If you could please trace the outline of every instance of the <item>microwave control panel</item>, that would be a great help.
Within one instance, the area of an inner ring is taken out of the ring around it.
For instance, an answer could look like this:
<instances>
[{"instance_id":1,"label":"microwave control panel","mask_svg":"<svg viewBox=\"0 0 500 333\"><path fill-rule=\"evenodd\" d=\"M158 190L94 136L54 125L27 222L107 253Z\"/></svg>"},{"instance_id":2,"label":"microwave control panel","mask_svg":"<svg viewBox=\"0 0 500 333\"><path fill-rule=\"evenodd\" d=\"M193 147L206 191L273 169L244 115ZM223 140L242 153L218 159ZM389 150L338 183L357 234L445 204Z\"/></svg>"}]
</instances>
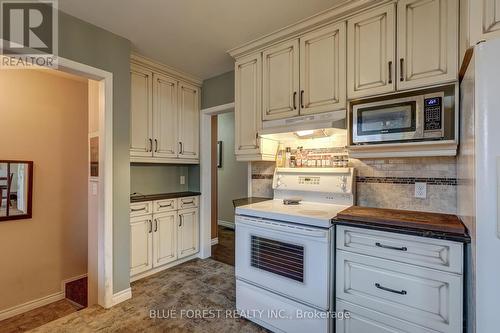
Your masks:
<instances>
[{"instance_id":1,"label":"microwave control panel","mask_svg":"<svg viewBox=\"0 0 500 333\"><path fill-rule=\"evenodd\" d=\"M424 99L423 113L424 119L424 132L437 132L443 135L443 119L444 115L443 94L424 95Z\"/></svg>"}]
</instances>

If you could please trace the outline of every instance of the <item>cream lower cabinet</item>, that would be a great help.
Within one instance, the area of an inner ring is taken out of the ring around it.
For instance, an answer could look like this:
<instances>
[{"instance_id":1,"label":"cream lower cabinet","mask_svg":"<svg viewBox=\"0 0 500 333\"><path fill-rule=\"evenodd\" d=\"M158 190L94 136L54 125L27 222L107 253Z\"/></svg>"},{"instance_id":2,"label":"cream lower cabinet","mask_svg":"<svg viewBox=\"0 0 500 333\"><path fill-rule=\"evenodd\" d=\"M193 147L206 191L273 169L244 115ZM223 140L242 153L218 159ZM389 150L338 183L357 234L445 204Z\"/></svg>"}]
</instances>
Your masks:
<instances>
[{"instance_id":1,"label":"cream lower cabinet","mask_svg":"<svg viewBox=\"0 0 500 333\"><path fill-rule=\"evenodd\" d=\"M199 218L198 197L188 197L186 198L170 199L147 202L135 203L131 204L130 211L131 218L130 223L131 236L130 241L130 275L135 279L141 278L172 266L179 262L196 254L199 250ZM177 209L189 204L192 208L184 209Z\"/></svg>"},{"instance_id":2,"label":"cream lower cabinet","mask_svg":"<svg viewBox=\"0 0 500 333\"><path fill-rule=\"evenodd\" d=\"M436 332L457 333L463 331L463 244L454 242L344 226L337 226L336 273L336 311L344 313L345 319L336 321L336 331L340 333L393 332Z\"/></svg>"},{"instance_id":3,"label":"cream lower cabinet","mask_svg":"<svg viewBox=\"0 0 500 333\"><path fill-rule=\"evenodd\" d=\"M135 56L131 68L131 117L130 150L131 162L146 163L166 163L199 164L199 135L200 87L195 84L165 70L159 65L154 64L139 57Z\"/></svg>"}]
</instances>

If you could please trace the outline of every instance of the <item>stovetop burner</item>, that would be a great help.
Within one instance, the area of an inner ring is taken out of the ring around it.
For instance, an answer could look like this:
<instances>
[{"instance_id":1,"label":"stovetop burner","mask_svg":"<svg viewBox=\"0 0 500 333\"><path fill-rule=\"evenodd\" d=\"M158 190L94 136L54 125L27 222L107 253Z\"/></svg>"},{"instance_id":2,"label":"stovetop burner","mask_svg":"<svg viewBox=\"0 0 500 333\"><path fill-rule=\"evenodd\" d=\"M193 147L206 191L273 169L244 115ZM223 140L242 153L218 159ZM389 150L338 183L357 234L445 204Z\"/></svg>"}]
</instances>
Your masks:
<instances>
[{"instance_id":1,"label":"stovetop burner","mask_svg":"<svg viewBox=\"0 0 500 333\"><path fill-rule=\"evenodd\" d=\"M302 199L290 198L287 198L283 199L283 204L286 205L299 205L301 200Z\"/></svg>"}]
</instances>

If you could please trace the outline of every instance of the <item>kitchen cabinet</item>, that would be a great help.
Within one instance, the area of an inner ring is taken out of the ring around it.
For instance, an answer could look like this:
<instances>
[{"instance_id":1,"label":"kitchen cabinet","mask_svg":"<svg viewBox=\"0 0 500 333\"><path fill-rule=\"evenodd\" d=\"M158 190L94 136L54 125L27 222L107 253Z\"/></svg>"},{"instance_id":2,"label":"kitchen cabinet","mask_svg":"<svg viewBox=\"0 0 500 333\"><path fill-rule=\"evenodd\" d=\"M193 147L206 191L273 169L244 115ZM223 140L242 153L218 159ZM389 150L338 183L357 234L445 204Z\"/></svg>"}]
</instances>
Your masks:
<instances>
[{"instance_id":1,"label":"kitchen cabinet","mask_svg":"<svg viewBox=\"0 0 500 333\"><path fill-rule=\"evenodd\" d=\"M382 332L461 332L463 323L463 244L458 242L420 237L341 225L337 226L336 259L336 309L341 312L345 311L352 312L352 317L346 321L336 320L337 332L362 333L369 331Z\"/></svg>"},{"instance_id":2,"label":"kitchen cabinet","mask_svg":"<svg viewBox=\"0 0 500 333\"><path fill-rule=\"evenodd\" d=\"M238 161L261 161L266 160L273 162L277 148L277 143L273 141L260 138L258 132L261 128L262 120L262 95L261 91L262 83L262 55L260 53L239 59L235 62L235 153Z\"/></svg>"},{"instance_id":3,"label":"kitchen cabinet","mask_svg":"<svg viewBox=\"0 0 500 333\"><path fill-rule=\"evenodd\" d=\"M348 98L355 98L392 92L396 90L395 77L396 72L394 60L395 54L395 40L396 36L395 23L395 6L392 4L362 13L348 20L347 27L347 51L348 55L347 86Z\"/></svg>"},{"instance_id":4,"label":"kitchen cabinet","mask_svg":"<svg viewBox=\"0 0 500 333\"><path fill-rule=\"evenodd\" d=\"M458 0L399 0L397 6L398 30L397 28L398 41L397 54L399 74L397 84L399 90L409 89L455 81L458 74L458 19L459 15Z\"/></svg>"},{"instance_id":5,"label":"kitchen cabinet","mask_svg":"<svg viewBox=\"0 0 500 333\"><path fill-rule=\"evenodd\" d=\"M149 270L153 267L152 252L152 218L148 215L143 215L145 216L132 217L130 221L130 274L135 275Z\"/></svg>"},{"instance_id":6,"label":"kitchen cabinet","mask_svg":"<svg viewBox=\"0 0 500 333\"><path fill-rule=\"evenodd\" d=\"M295 116L299 114L298 102L299 82L299 41L296 39L281 44L272 48L264 50L263 55L263 120L283 119Z\"/></svg>"},{"instance_id":7,"label":"kitchen cabinet","mask_svg":"<svg viewBox=\"0 0 500 333\"><path fill-rule=\"evenodd\" d=\"M152 85L153 79L153 73L146 69L132 65L130 73L131 75L131 116L130 151L131 156L144 157L152 156L153 119L153 89Z\"/></svg>"},{"instance_id":8,"label":"kitchen cabinet","mask_svg":"<svg viewBox=\"0 0 500 333\"><path fill-rule=\"evenodd\" d=\"M199 140L200 82L193 83L179 75L169 73L169 68L165 69L159 65L135 56L131 65L131 117L130 150L131 162L152 163L171 163L194 164L199 163Z\"/></svg>"},{"instance_id":9,"label":"kitchen cabinet","mask_svg":"<svg viewBox=\"0 0 500 333\"><path fill-rule=\"evenodd\" d=\"M179 259L197 253L199 244L198 212L198 208L193 208L191 209L185 209L178 212L179 221L177 234L178 236L178 246L177 250Z\"/></svg>"},{"instance_id":10,"label":"kitchen cabinet","mask_svg":"<svg viewBox=\"0 0 500 333\"><path fill-rule=\"evenodd\" d=\"M130 231L131 235L130 244L130 274L133 281L158 272L193 258L199 251L199 201L197 196L173 198L143 202L131 203L130 208ZM192 207L182 209L184 207Z\"/></svg>"},{"instance_id":11,"label":"kitchen cabinet","mask_svg":"<svg viewBox=\"0 0 500 333\"><path fill-rule=\"evenodd\" d=\"M483 40L491 39L500 37L500 0L463 0L461 3L461 12L463 12L464 19L461 25L461 29L464 29L463 33L466 35L467 43L466 47L470 47Z\"/></svg>"},{"instance_id":12,"label":"kitchen cabinet","mask_svg":"<svg viewBox=\"0 0 500 333\"><path fill-rule=\"evenodd\" d=\"M338 109L345 108L346 103L346 26L345 21L320 30L311 32L305 35L300 38L300 115L321 113Z\"/></svg>"}]
</instances>

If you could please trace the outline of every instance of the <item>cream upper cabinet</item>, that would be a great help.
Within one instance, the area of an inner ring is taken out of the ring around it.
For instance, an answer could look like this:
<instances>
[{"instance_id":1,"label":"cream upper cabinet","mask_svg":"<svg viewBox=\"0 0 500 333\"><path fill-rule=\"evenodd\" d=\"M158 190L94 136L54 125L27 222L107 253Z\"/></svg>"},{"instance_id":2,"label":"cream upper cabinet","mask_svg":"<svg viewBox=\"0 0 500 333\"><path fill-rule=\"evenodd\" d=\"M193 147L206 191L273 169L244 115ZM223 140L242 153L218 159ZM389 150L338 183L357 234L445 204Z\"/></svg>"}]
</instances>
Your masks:
<instances>
[{"instance_id":1,"label":"cream upper cabinet","mask_svg":"<svg viewBox=\"0 0 500 333\"><path fill-rule=\"evenodd\" d=\"M163 265L173 261L177 260L177 219L178 219L176 210L171 212L156 215L154 216L153 245L153 266L155 267Z\"/></svg>"},{"instance_id":2,"label":"cream upper cabinet","mask_svg":"<svg viewBox=\"0 0 500 333\"><path fill-rule=\"evenodd\" d=\"M259 143L258 132L261 119L261 112L262 108L261 101L262 62L260 53L236 61L235 68L235 154L259 154Z\"/></svg>"},{"instance_id":3,"label":"cream upper cabinet","mask_svg":"<svg viewBox=\"0 0 500 333\"><path fill-rule=\"evenodd\" d=\"M347 81L347 92L349 98L355 98L391 92L395 90L395 64L394 60L395 54L395 6L391 4L376 9L365 12L348 20L347 44L348 54Z\"/></svg>"},{"instance_id":4,"label":"cream upper cabinet","mask_svg":"<svg viewBox=\"0 0 500 333\"><path fill-rule=\"evenodd\" d=\"M459 15L458 0L399 0L398 5L398 46L397 51L398 57L398 74L397 85L399 90L428 86L457 80L458 70L458 19Z\"/></svg>"},{"instance_id":5,"label":"cream upper cabinet","mask_svg":"<svg viewBox=\"0 0 500 333\"><path fill-rule=\"evenodd\" d=\"M153 154L154 156L171 158L177 156L178 150L177 102L177 81L164 75L155 74L154 76L154 86L153 84L155 99L153 116L154 134L154 149Z\"/></svg>"},{"instance_id":6,"label":"cream upper cabinet","mask_svg":"<svg viewBox=\"0 0 500 333\"><path fill-rule=\"evenodd\" d=\"M130 273L132 275L138 274L151 269L153 267L152 254L152 220L151 215L144 215L146 216L132 217L130 220Z\"/></svg>"},{"instance_id":7,"label":"cream upper cabinet","mask_svg":"<svg viewBox=\"0 0 500 333\"><path fill-rule=\"evenodd\" d=\"M179 110L178 114L179 120L179 158L194 159L199 159L199 124L200 102L200 89L187 83L179 82L179 97L178 101L179 105Z\"/></svg>"},{"instance_id":8,"label":"cream upper cabinet","mask_svg":"<svg viewBox=\"0 0 500 333\"><path fill-rule=\"evenodd\" d=\"M153 104L152 106L153 95L152 91L153 73L137 66L131 66L131 115L130 152L131 156L146 157L152 156L153 116Z\"/></svg>"},{"instance_id":9,"label":"cream upper cabinet","mask_svg":"<svg viewBox=\"0 0 500 333\"><path fill-rule=\"evenodd\" d=\"M299 41L297 39L285 42L269 49L264 50L263 55L263 81L262 85L263 89L263 119L267 120L287 118L295 116L299 114L298 98L299 88Z\"/></svg>"},{"instance_id":10,"label":"cream upper cabinet","mask_svg":"<svg viewBox=\"0 0 500 333\"><path fill-rule=\"evenodd\" d=\"M178 237L178 242L177 253L179 259L189 256L198 252L199 243L198 210L197 208L179 210Z\"/></svg>"},{"instance_id":11,"label":"cream upper cabinet","mask_svg":"<svg viewBox=\"0 0 500 333\"><path fill-rule=\"evenodd\" d=\"M338 109L342 109L346 107L346 24L342 22L317 31L314 31L305 35L300 38L300 114L312 114L330 111Z\"/></svg>"},{"instance_id":12,"label":"cream upper cabinet","mask_svg":"<svg viewBox=\"0 0 500 333\"><path fill-rule=\"evenodd\" d=\"M496 38L500 37L500 0L463 0L461 3L461 11L469 13L464 19L468 21L461 25L471 31L464 32L469 35L468 37L468 46L472 46L482 40Z\"/></svg>"}]
</instances>

